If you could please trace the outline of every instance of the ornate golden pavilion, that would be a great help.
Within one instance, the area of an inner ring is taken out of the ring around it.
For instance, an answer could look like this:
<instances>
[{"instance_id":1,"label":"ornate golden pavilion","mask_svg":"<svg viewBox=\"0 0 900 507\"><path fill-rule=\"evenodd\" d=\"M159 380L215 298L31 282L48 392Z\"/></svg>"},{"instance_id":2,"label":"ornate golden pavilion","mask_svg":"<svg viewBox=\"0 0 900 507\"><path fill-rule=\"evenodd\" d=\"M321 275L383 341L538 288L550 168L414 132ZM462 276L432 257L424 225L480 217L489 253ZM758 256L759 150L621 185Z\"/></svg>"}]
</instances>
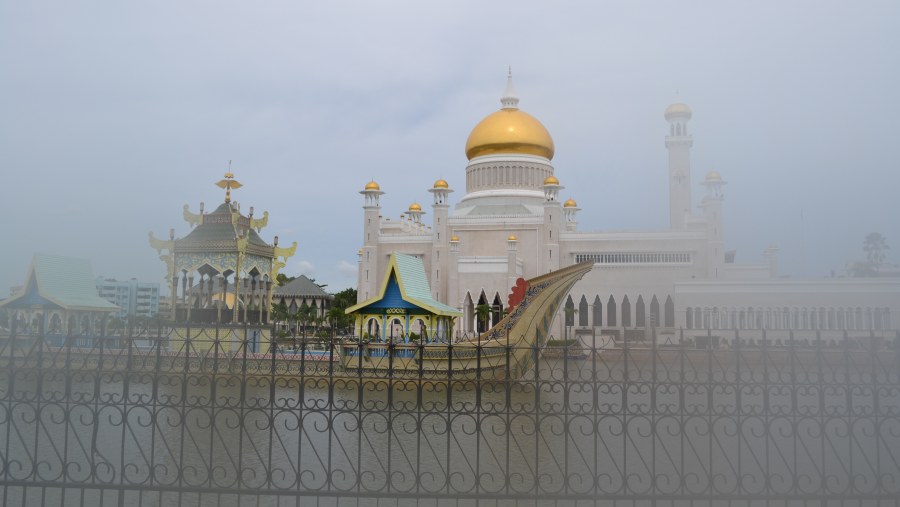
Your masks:
<instances>
[{"instance_id":1,"label":"ornate golden pavilion","mask_svg":"<svg viewBox=\"0 0 900 507\"><path fill-rule=\"evenodd\" d=\"M225 190L225 200L212 212L206 213L201 201L199 214L191 213L188 204L184 204L183 217L193 229L186 236L176 239L174 229L170 229L169 240L159 240L149 233L149 242L166 264L171 300L171 319L176 322L186 322L202 324L219 323L245 323L262 324L268 322L274 282L280 269L284 267L287 259L295 254L297 245L295 241L289 248L279 248L277 235L271 245L258 235L268 222L268 211L260 218L254 217L254 210L251 206L247 215L242 214L239 203L231 201L231 191L242 186L229 171L216 185Z\"/></svg>"}]
</instances>

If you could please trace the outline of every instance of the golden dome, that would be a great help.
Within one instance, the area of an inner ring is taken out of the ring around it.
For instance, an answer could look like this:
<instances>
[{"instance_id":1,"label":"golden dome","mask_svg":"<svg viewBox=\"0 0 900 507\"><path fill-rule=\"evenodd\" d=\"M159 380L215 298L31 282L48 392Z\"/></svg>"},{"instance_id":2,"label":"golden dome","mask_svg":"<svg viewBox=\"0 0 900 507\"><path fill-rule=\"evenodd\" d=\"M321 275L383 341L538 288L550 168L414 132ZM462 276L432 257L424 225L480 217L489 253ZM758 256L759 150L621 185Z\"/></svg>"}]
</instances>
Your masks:
<instances>
[{"instance_id":1,"label":"golden dome","mask_svg":"<svg viewBox=\"0 0 900 507\"><path fill-rule=\"evenodd\" d=\"M553 175L549 176L544 180L543 185L559 185L560 183L558 179L554 176Z\"/></svg>"},{"instance_id":2,"label":"golden dome","mask_svg":"<svg viewBox=\"0 0 900 507\"><path fill-rule=\"evenodd\" d=\"M508 237L508 241L517 241L517 237L514 235L509 235Z\"/></svg>"},{"instance_id":3,"label":"golden dome","mask_svg":"<svg viewBox=\"0 0 900 507\"><path fill-rule=\"evenodd\" d=\"M570 198L571 199L566 200L563 205L566 208L573 208L577 207L577 205L576 201Z\"/></svg>"},{"instance_id":4,"label":"golden dome","mask_svg":"<svg viewBox=\"0 0 900 507\"><path fill-rule=\"evenodd\" d=\"M367 190L380 190L380 187L378 183L373 180L366 184L364 189Z\"/></svg>"},{"instance_id":5,"label":"golden dome","mask_svg":"<svg viewBox=\"0 0 900 507\"><path fill-rule=\"evenodd\" d=\"M443 179L438 179L434 184L433 188L436 189L445 189L449 188L449 186L448 182Z\"/></svg>"},{"instance_id":6,"label":"golden dome","mask_svg":"<svg viewBox=\"0 0 900 507\"><path fill-rule=\"evenodd\" d=\"M548 131L539 121L529 114L514 108L504 108L489 115L476 125L468 137L465 149L466 155L469 160L479 156L495 154L524 154L541 156L551 160L554 154L554 143Z\"/></svg>"},{"instance_id":7,"label":"golden dome","mask_svg":"<svg viewBox=\"0 0 900 507\"><path fill-rule=\"evenodd\" d=\"M421 212L422 208L420 204L413 202L409 207L408 211L413 212Z\"/></svg>"},{"instance_id":8,"label":"golden dome","mask_svg":"<svg viewBox=\"0 0 900 507\"><path fill-rule=\"evenodd\" d=\"M665 113L665 118L667 119L671 116L686 116L690 118L692 114L692 110L687 104L681 103L673 103L666 108Z\"/></svg>"},{"instance_id":9,"label":"golden dome","mask_svg":"<svg viewBox=\"0 0 900 507\"><path fill-rule=\"evenodd\" d=\"M716 171L711 171L706 175L705 180L708 181L721 181L722 179L721 174Z\"/></svg>"},{"instance_id":10,"label":"golden dome","mask_svg":"<svg viewBox=\"0 0 900 507\"><path fill-rule=\"evenodd\" d=\"M459 242L459 237L454 235L450 239L451 242Z\"/></svg>"}]
</instances>

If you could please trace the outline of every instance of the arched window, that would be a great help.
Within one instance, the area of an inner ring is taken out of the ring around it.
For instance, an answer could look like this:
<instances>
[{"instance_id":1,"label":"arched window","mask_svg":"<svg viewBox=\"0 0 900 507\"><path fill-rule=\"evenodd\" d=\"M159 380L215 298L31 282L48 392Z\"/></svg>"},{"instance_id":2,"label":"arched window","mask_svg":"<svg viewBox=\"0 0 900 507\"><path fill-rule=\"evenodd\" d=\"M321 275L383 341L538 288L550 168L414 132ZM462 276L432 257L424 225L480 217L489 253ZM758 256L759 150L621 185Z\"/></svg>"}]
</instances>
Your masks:
<instances>
[{"instance_id":1,"label":"arched window","mask_svg":"<svg viewBox=\"0 0 900 507\"><path fill-rule=\"evenodd\" d=\"M572 296L568 296L565 306L564 312L565 322L565 326L574 326L574 319L575 309L573 301L571 297Z\"/></svg>"},{"instance_id":2,"label":"arched window","mask_svg":"<svg viewBox=\"0 0 900 507\"><path fill-rule=\"evenodd\" d=\"M674 305L671 296L667 296L667 299L664 306L665 313L664 318L664 325L667 327L674 327L674 313L675 315Z\"/></svg>"},{"instance_id":3,"label":"arched window","mask_svg":"<svg viewBox=\"0 0 900 507\"><path fill-rule=\"evenodd\" d=\"M374 318L370 318L367 322L365 332L367 336L362 337L367 338L378 340L381 338L380 327L378 320Z\"/></svg>"},{"instance_id":4,"label":"arched window","mask_svg":"<svg viewBox=\"0 0 900 507\"><path fill-rule=\"evenodd\" d=\"M593 326L598 327L602 326L602 310L603 304L598 295L596 295L593 305L593 314L592 316Z\"/></svg>"},{"instance_id":5,"label":"arched window","mask_svg":"<svg viewBox=\"0 0 900 507\"><path fill-rule=\"evenodd\" d=\"M492 311L491 326L497 325L502 318L503 314L503 305L499 293L495 293L495 297L493 301L492 307Z\"/></svg>"},{"instance_id":6,"label":"arched window","mask_svg":"<svg viewBox=\"0 0 900 507\"><path fill-rule=\"evenodd\" d=\"M650 320L649 325L653 327L657 327L661 325L659 303L657 297L654 295L651 300L650 307Z\"/></svg>"},{"instance_id":7,"label":"arched window","mask_svg":"<svg viewBox=\"0 0 900 507\"><path fill-rule=\"evenodd\" d=\"M404 326L402 322L397 317L391 320L389 327L389 334L390 338L396 340L404 336Z\"/></svg>"},{"instance_id":8,"label":"arched window","mask_svg":"<svg viewBox=\"0 0 900 507\"><path fill-rule=\"evenodd\" d=\"M462 331L466 333L473 331L475 328L475 306L471 294L467 292L463 304L464 322Z\"/></svg>"},{"instance_id":9,"label":"arched window","mask_svg":"<svg viewBox=\"0 0 900 507\"><path fill-rule=\"evenodd\" d=\"M412 328L410 332L418 334L423 342L427 341L428 335L427 331L427 327L423 319L419 318L414 321Z\"/></svg>"},{"instance_id":10,"label":"arched window","mask_svg":"<svg viewBox=\"0 0 900 507\"><path fill-rule=\"evenodd\" d=\"M622 327L631 327L631 306L627 295L625 295L622 301L621 307Z\"/></svg>"},{"instance_id":11,"label":"arched window","mask_svg":"<svg viewBox=\"0 0 900 507\"><path fill-rule=\"evenodd\" d=\"M475 308L476 332L486 332L490 327L491 317L491 311L484 291L482 291L479 297L478 302ZM487 313L483 315L479 315L479 312L484 312L483 308L487 308Z\"/></svg>"},{"instance_id":12,"label":"arched window","mask_svg":"<svg viewBox=\"0 0 900 507\"><path fill-rule=\"evenodd\" d=\"M579 304L578 314L578 318L579 326L585 327L589 326L589 306L587 302L586 297L583 295Z\"/></svg>"},{"instance_id":13,"label":"arched window","mask_svg":"<svg viewBox=\"0 0 900 507\"><path fill-rule=\"evenodd\" d=\"M59 314L54 313L51 318L49 332L55 334L62 332L62 323Z\"/></svg>"},{"instance_id":14,"label":"arched window","mask_svg":"<svg viewBox=\"0 0 900 507\"><path fill-rule=\"evenodd\" d=\"M636 303L635 307L636 327L645 327L646 325L645 305L641 294Z\"/></svg>"},{"instance_id":15,"label":"arched window","mask_svg":"<svg viewBox=\"0 0 900 507\"><path fill-rule=\"evenodd\" d=\"M611 295L609 298L607 305L607 324L609 327L613 327L617 326L617 318L616 303L614 297Z\"/></svg>"}]
</instances>

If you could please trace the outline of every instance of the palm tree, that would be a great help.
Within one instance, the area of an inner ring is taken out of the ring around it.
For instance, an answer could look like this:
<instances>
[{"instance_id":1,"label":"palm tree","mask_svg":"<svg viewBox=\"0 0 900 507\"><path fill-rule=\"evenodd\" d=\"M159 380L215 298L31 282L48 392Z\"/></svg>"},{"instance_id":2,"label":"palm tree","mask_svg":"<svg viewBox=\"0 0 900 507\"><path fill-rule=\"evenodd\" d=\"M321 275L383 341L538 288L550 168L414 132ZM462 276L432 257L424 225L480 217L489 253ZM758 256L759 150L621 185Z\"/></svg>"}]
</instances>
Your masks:
<instances>
[{"instance_id":1,"label":"palm tree","mask_svg":"<svg viewBox=\"0 0 900 507\"><path fill-rule=\"evenodd\" d=\"M305 340L306 334L306 329L309 323L314 317L314 313L313 309L304 302L300 308L297 314L299 320L303 328L303 337Z\"/></svg>"},{"instance_id":2,"label":"palm tree","mask_svg":"<svg viewBox=\"0 0 900 507\"><path fill-rule=\"evenodd\" d=\"M573 307L575 306L564 306L565 320L566 327L565 325L566 334L565 339L568 339L568 335L570 334L570 329L574 324L574 317L579 311Z\"/></svg>"},{"instance_id":3,"label":"palm tree","mask_svg":"<svg viewBox=\"0 0 900 507\"><path fill-rule=\"evenodd\" d=\"M881 234L877 232L872 232L865 237L863 249L867 256L867 260L876 272L885 259L885 251L889 249L889 247L886 242L886 238Z\"/></svg>"},{"instance_id":4,"label":"palm tree","mask_svg":"<svg viewBox=\"0 0 900 507\"><path fill-rule=\"evenodd\" d=\"M282 323L287 320L288 316L288 309L283 300L282 302L272 305L271 316L272 320L276 323Z\"/></svg>"},{"instance_id":5,"label":"palm tree","mask_svg":"<svg viewBox=\"0 0 900 507\"><path fill-rule=\"evenodd\" d=\"M491 307L486 304L480 304L476 306L475 311L476 317L478 321L483 329L480 332L487 330L487 322L491 314Z\"/></svg>"},{"instance_id":6,"label":"palm tree","mask_svg":"<svg viewBox=\"0 0 900 507\"><path fill-rule=\"evenodd\" d=\"M343 327L344 315L345 317L344 311L340 308L333 306L328 309L327 316L332 332L333 337L338 327Z\"/></svg>"}]
</instances>

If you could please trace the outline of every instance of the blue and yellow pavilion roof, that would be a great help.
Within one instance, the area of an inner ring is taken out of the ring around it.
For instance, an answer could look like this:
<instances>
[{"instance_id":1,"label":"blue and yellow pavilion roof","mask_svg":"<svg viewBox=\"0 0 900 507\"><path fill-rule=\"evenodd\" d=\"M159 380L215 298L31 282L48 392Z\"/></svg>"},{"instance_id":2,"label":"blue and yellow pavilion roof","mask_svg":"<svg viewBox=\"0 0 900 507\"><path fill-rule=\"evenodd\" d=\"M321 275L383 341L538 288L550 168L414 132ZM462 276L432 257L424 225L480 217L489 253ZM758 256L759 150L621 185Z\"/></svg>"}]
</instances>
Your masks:
<instances>
[{"instance_id":1,"label":"blue and yellow pavilion roof","mask_svg":"<svg viewBox=\"0 0 900 507\"><path fill-rule=\"evenodd\" d=\"M454 317L458 317L462 315L458 310L434 299L431 295L431 291L422 260L416 257L400 253L392 253L380 290L377 296L346 309L347 314L356 313L368 309L373 309L405 307L417 307L435 315Z\"/></svg>"}]
</instances>

